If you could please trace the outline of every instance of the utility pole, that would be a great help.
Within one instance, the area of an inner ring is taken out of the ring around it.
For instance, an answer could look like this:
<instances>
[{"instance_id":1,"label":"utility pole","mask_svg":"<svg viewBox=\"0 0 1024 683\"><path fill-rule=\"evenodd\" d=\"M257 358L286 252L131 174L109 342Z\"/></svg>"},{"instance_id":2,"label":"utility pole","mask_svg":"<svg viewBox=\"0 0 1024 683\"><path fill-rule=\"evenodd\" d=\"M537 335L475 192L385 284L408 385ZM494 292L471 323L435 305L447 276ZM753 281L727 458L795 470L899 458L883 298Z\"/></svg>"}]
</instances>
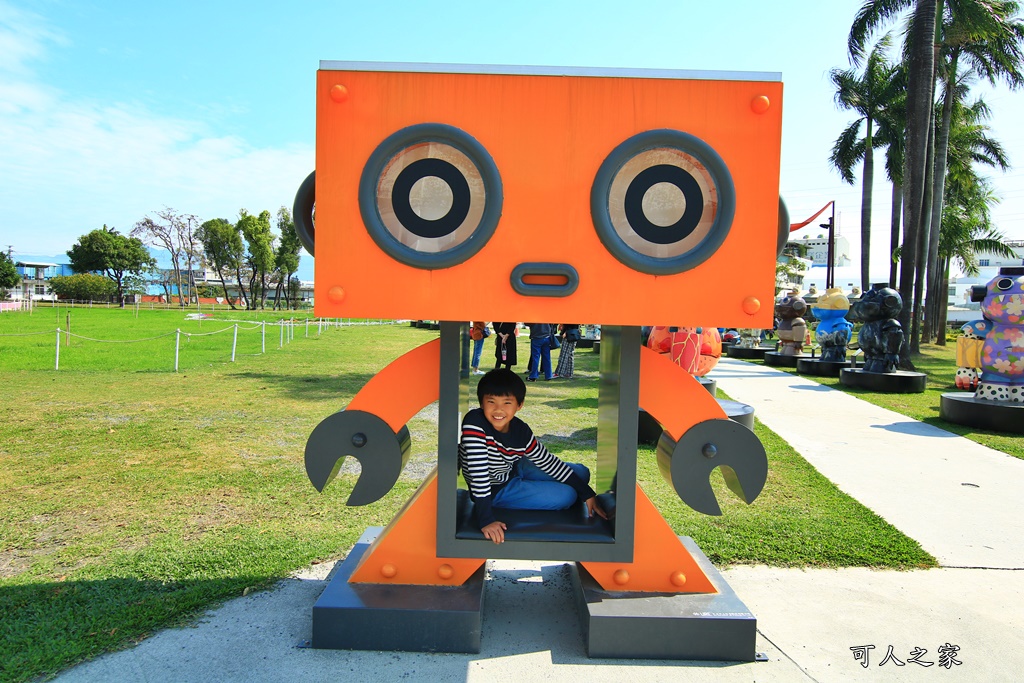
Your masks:
<instances>
[{"instance_id":1,"label":"utility pole","mask_svg":"<svg viewBox=\"0 0 1024 683\"><path fill-rule=\"evenodd\" d=\"M834 242L835 204L833 200L832 205L832 214L827 223L818 224L820 227L828 229L828 242L826 272L826 290L835 286L834 283L834 274L835 266L834 261L835 257L834 252L835 251Z\"/></svg>"}]
</instances>

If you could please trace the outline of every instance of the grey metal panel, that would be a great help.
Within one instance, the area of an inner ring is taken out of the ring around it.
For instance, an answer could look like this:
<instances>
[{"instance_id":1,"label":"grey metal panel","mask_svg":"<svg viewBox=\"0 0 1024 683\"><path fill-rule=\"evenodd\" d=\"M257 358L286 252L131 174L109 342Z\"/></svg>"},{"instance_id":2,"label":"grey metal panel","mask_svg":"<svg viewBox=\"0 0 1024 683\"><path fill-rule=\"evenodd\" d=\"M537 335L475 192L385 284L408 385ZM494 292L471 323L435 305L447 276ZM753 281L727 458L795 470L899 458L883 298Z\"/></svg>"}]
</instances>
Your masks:
<instances>
[{"instance_id":1,"label":"grey metal panel","mask_svg":"<svg viewBox=\"0 0 1024 683\"><path fill-rule=\"evenodd\" d=\"M583 628L588 656L601 658L674 659L754 662L756 654L756 618L734 592L722 576L689 537L679 538L719 592L715 594L677 594L613 592L602 590L582 566L570 565L570 573Z\"/></svg>"},{"instance_id":2,"label":"grey metal panel","mask_svg":"<svg viewBox=\"0 0 1024 683\"><path fill-rule=\"evenodd\" d=\"M449 540L455 539L456 511L456 494L458 474L458 446L461 426L460 399L464 392L464 385L468 386L469 370L469 347L468 324L457 322L441 322L441 334L438 436L438 470L437 541L438 557L460 557L447 551ZM463 555L461 557L488 557L485 555Z\"/></svg>"},{"instance_id":3,"label":"grey metal panel","mask_svg":"<svg viewBox=\"0 0 1024 683\"><path fill-rule=\"evenodd\" d=\"M599 494L614 489L616 502L616 544L628 548L629 554L623 561L632 561L635 519L636 489L636 469L639 399L640 330L639 326L603 326L600 367L598 421L597 469L594 488Z\"/></svg>"},{"instance_id":4,"label":"grey metal panel","mask_svg":"<svg viewBox=\"0 0 1024 683\"><path fill-rule=\"evenodd\" d=\"M377 62L321 60L319 66L320 71L356 71L469 74L564 76L627 78L777 82L782 80L782 72L756 72L736 71L593 67L514 65L481 65L437 63Z\"/></svg>"}]
</instances>

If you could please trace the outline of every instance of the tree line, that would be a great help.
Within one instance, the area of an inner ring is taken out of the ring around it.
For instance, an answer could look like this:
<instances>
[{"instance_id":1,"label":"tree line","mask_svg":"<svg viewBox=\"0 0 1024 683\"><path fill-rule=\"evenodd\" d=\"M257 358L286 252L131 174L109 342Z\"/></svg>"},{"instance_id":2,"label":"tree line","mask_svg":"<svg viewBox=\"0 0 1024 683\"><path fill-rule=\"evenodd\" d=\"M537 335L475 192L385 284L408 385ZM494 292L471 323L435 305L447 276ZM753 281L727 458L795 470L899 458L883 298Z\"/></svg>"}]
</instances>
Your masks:
<instances>
[{"instance_id":1,"label":"tree line","mask_svg":"<svg viewBox=\"0 0 1024 683\"><path fill-rule=\"evenodd\" d=\"M979 274L978 252L1014 257L1014 253L991 219L991 208L999 201L983 168L1009 169L1009 161L1001 144L990 135L988 106L971 89L981 80L1015 89L1024 84L1024 27L1017 2L998 0L866 0L855 16L848 38L849 61L858 69L832 69L836 104L859 115L840 135L831 150L830 162L848 183L855 183L855 167L861 163L861 278L864 291L871 287L868 272L872 226L871 209L875 150L885 148L885 170L892 191L889 285L898 289L905 304L899 318L907 337L901 353L902 366L912 368L911 355L919 353L921 341L944 344L950 272L954 263L969 276ZM895 21L903 21L903 51L899 59L891 59L892 33L884 33L868 50L870 38Z\"/></svg>"},{"instance_id":2,"label":"tree line","mask_svg":"<svg viewBox=\"0 0 1024 683\"><path fill-rule=\"evenodd\" d=\"M282 207L277 212L275 233L270 212L265 210L254 216L243 208L236 223L217 217L201 223L195 215L166 208L138 221L127 236L106 225L83 235L67 253L75 275L51 278L50 286L60 298L83 299L101 299L114 296L123 306L126 294L144 292L148 284L162 285L168 302L176 296L181 307L197 302L199 297L223 295L232 309L237 308L236 301L228 291L228 284L233 278L241 306L250 310L265 308L269 292L274 291L274 308L294 306L298 299L300 283L294 276L299 266L301 245L289 209ZM220 293L204 283L196 282L192 273L199 267L212 267L220 281ZM170 255L171 269L162 272L146 245L164 249Z\"/></svg>"}]
</instances>

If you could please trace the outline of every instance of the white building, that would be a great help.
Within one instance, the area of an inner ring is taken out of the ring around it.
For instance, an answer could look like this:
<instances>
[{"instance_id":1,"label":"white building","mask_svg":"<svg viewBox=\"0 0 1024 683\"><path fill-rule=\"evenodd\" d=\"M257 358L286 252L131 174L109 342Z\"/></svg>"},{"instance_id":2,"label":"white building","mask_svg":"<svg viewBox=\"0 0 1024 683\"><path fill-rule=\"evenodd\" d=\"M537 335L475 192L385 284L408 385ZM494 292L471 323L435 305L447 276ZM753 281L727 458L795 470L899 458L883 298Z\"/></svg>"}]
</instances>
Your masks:
<instances>
[{"instance_id":1,"label":"white building","mask_svg":"<svg viewBox=\"0 0 1024 683\"><path fill-rule=\"evenodd\" d=\"M818 234L815 238L808 237L797 239L791 239L790 242L803 245L807 250L807 256L815 266L826 266L828 259L828 234ZM833 240L834 244L833 265L838 268L851 265L852 261L849 255L850 251L850 245L848 240L840 234L836 234Z\"/></svg>"}]
</instances>

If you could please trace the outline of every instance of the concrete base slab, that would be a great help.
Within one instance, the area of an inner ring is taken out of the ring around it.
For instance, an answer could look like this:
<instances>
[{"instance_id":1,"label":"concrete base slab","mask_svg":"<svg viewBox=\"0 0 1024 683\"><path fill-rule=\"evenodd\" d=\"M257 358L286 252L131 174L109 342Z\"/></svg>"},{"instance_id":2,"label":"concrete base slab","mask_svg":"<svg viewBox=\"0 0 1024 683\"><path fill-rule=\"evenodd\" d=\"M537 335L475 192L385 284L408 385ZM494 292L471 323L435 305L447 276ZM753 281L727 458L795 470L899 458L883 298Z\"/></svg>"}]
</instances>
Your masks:
<instances>
[{"instance_id":1,"label":"concrete base slab","mask_svg":"<svg viewBox=\"0 0 1024 683\"><path fill-rule=\"evenodd\" d=\"M981 429L1014 434L1024 434L1024 403L1012 403L975 399L973 394L947 393L940 396L940 417L950 422Z\"/></svg>"},{"instance_id":2,"label":"concrete base slab","mask_svg":"<svg viewBox=\"0 0 1024 683\"><path fill-rule=\"evenodd\" d=\"M350 584L348 580L371 543L381 531L383 527L371 527L361 537L312 608L312 643L313 648L421 652L480 653L485 575L483 565L463 586L413 586L374 584Z\"/></svg>"},{"instance_id":3,"label":"concrete base slab","mask_svg":"<svg viewBox=\"0 0 1024 683\"><path fill-rule=\"evenodd\" d=\"M924 393L926 386L927 376L923 373L899 370L890 373L874 372L868 372L860 368L848 368L841 371L840 380L844 386L859 388L882 393Z\"/></svg>"},{"instance_id":4,"label":"concrete base slab","mask_svg":"<svg viewBox=\"0 0 1024 683\"><path fill-rule=\"evenodd\" d=\"M614 592L603 590L581 565L570 565L571 576L581 620L588 656L595 658L673 659L752 662L756 656L756 619L689 536L679 538L718 590L718 594L677 594Z\"/></svg>"},{"instance_id":5,"label":"concrete base slab","mask_svg":"<svg viewBox=\"0 0 1024 683\"><path fill-rule=\"evenodd\" d=\"M824 361L819 358L799 358L796 366L798 373L821 376L839 377L842 370L852 366L851 361Z\"/></svg>"}]
</instances>

